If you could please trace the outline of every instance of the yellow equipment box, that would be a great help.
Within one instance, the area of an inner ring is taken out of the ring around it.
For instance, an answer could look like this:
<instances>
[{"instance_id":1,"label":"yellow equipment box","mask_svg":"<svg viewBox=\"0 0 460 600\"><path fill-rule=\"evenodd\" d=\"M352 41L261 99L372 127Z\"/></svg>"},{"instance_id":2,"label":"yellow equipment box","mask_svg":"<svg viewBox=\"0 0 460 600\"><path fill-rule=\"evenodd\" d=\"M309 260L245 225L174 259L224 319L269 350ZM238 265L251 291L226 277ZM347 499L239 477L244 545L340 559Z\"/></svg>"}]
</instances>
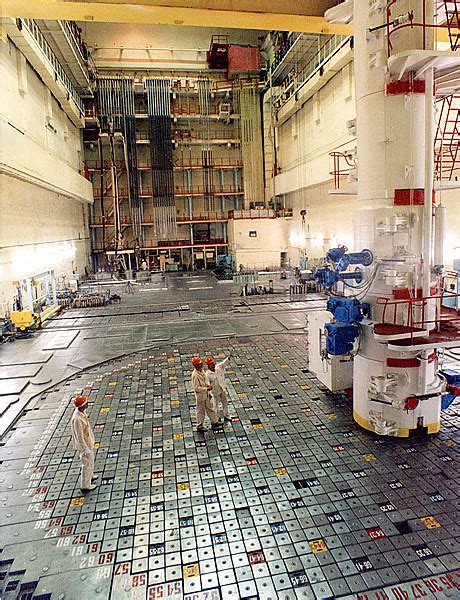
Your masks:
<instances>
[{"instance_id":1,"label":"yellow equipment box","mask_svg":"<svg viewBox=\"0 0 460 600\"><path fill-rule=\"evenodd\" d=\"M36 313L29 310L23 310L19 311L11 311L10 316L11 320L17 329L24 331L29 328L35 327L40 325L40 316Z\"/></svg>"}]
</instances>

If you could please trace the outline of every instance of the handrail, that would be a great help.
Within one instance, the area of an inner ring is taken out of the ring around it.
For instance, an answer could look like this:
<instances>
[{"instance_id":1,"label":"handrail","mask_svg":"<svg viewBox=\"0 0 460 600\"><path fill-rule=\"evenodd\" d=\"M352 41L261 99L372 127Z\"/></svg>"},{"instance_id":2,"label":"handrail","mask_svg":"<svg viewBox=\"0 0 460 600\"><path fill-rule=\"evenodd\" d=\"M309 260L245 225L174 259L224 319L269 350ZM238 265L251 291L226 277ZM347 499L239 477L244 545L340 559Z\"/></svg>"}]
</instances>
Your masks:
<instances>
[{"instance_id":1,"label":"handrail","mask_svg":"<svg viewBox=\"0 0 460 600\"><path fill-rule=\"evenodd\" d=\"M227 221L227 213L215 211L208 211L201 213L193 213L191 216L187 213L178 213L176 216L176 222L181 223L187 223L205 221ZM91 220L91 226L113 226L115 223L112 215L104 217L100 216L94 217ZM142 225L153 225L154 223L153 216L150 214L144 214L142 221ZM132 220L130 215L120 216L120 223L123 225L132 225Z\"/></svg>"},{"instance_id":2,"label":"handrail","mask_svg":"<svg viewBox=\"0 0 460 600\"><path fill-rule=\"evenodd\" d=\"M270 77L274 78L273 77L275 72L279 65L281 65L284 60L292 48L301 37L302 33L296 33L292 35L287 38L284 44L277 52L275 58L273 62L270 66Z\"/></svg>"},{"instance_id":3,"label":"handrail","mask_svg":"<svg viewBox=\"0 0 460 600\"><path fill-rule=\"evenodd\" d=\"M240 219L253 219L268 218L273 219L283 217L288 218L293 216L293 209L276 209L258 208L260 209L236 210L229 210L228 215L229 219L239 220Z\"/></svg>"},{"instance_id":4,"label":"handrail","mask_svg":"<svg viewBox=\"0 0 460 600\"><path fill-rule=\"evenodd\" d=\"M204 221L215 221L219 220L222 221L227 220L227 214L225 213L214 211L209 211L202 213L193 213L191 216L187 213L178 213L176 217L176 221L181 222Z\"/></svg>"},{"instance_id":5,"label":"handrail","mask_svg":"<svg viewBox=\"0 0 460 600\"><path fill-rule=\"evenodd\" d=\"M435 162L435 174L437 180L445 180L452 181L460 168L460 96L456 95L450 95L440 99L436 102L441 103L434 144Z\"/></svg>"},{"instance_id":6,"label":"handrail","mask_svg":"<svg viewBox=\"0 0 460 600\"><path fill-rule=\"evenodd\" d=\"M242 161L238 159L233 160L222 158L213 158L209 165L204 165L200 158L186 160L178 159L174 161L173 167L177 169L210 168L214 169L227 168L232 168L236 169L242 167ZM92 160L88 159L84 161L85 167L87 171L98 170L100 169L100 161L96 159ZM138 161L138 169L151 169L150 162ZM115 163L117 170L125 170L125 161L115 161ZM104 162L104 168L109 169L111 165L110 161L106 160Z\"/></svg>"},{"instance_id":7,"label":"handrail","mask_svg":"<svg viewBox=\"0 0 460 600\"><path fill-rule=\"evenodd\" d=\"M176 159L174 162L174 167L187 169L188 168L213 168L217 169L225 167L232 168L238 168L242 167L242 161L236 158L232 160L223 158L214 158L214 156L208 166L203 165L202 159L198 158L191 158L187 160L181 159Z\"/></svg>"},{"instance_id":8,"label":"handrail","mask_svg":"<svg viewBox=\"0 0 460 600\"><path fill-rule=\"evenodd\" d=\"M356 161L352 159L349 155L342 152L335 151L328 154L333 157L334 163L334 170L328 173L334 177L334 188L338 190L340 187L340 177L342 176L349 175L353 169L356 169ZM346 164L349 168L340 168L341 159L344 159Z\"/></svg>"},{"instance_id":9,"label":"handrail","mask_svg":"<svg viewBox=\"0 0 460 600\"><path fill-rule=\"evenodd\" d=\"M235 140L240 139L231 131L222 129L218 130L213 130L208 133L208 137L203 137L201 134L204 132L195 132L193 131L176 129L173 133L174 137L174 140L188 141L189 140L210 140L208 141L217 140Z\"/></svg>"},{"instance_id":10,"label":"handrail","mask_svg":"<svg viewBox=\"0 0 460 600\"><path fill-rule=\"evenodd\" d=\"M224 188L220 188L213 186L207 188L201 185L191 186L192 187L180 186L175 186L174 195L179 196L208 195L238 195L243 193L243 191L239 186L235 187L231 185ZM139 197L152 197L152 191L151 187L145 186L139 190ZM127 188L118 188L118 198L121 199L128 198L129 196ZM93 197L97 199L101 199L101 191L99 187L95 187L93 190ZM113 196L112 192L107 192L107 189L104 193L104 198L112 198Z\"/></svg>"},{"instance_id":11,"label":"handrail","mask_svg":"<svg viewBox=\"0 0 460 600\"><path fill-rule=\"evenodd\" d=\"M178 248L186 246L191 247L216 246L217 245L228 245L228 242L223 238L214 238L212 239L192 242L189 240L184 239L168 240L161 240L147 239L140 242L140 246L144 248L172 248Z\"/></svg>"},{"instance_id":12,"label":"handrail","mask_svg":"<svg viewBox=\"0 0 460 600\"><path fill-rule=\"evenodd\" d=\"M422 50L427 49L426 34L426 29L447 29L452 52L457 51L460 43L460 27L459 18L460 14L457 0L452 0L444 1L446 9L446 24L430 23L426 21L427 15L427 7L426 0L422 0L422 22L414 22L414 11L407 13L407 21L390 28L395 23L391 19L391 8L396 2L396 0L390 0L386 8L387 55L391 57L393 46L391 42L391 37L397 32L407 28L413 29L417 27L422 29ZM454 11L447 8L447 4L454 4ZM454 28L457 33L452 33Z\"/></svg>"},{"instance_id":13,"label":"handrail","mask_svg":"<svg viewBox=\"0 0 460 600\"><path fill-rule=\"evenodd\" d=\"M55 55L51 48L36 24L34 20L25 18L26 19L18 19L37 43L41 49L44 55L55 72L56 79L59 79L64 86L82 115L85 113L85 109L82 100Z\"/></svg>"},{"instance_id":14,"label":"handrail","mask_svg":"<svg viewBox=\"0 0 460 600\"><path fill-rule=\"evenodd\" d=\"M82 42L78 40L76 35L70 23L74 24L74 22L63 20L59 20L58 22L62 29L69 45L73 48L81 70L84 74L88 85L90 84L90 78L88 66L89 62L90 55L88 50L86 50L87 57L85 57L82 45Z\"/></svg>"},{"instance_id":15,"label":"handrail","mask_svg":"<svg viewBox=\"0 0 460 600\"><path fill-rule=\"evenodd\" d=\"M176 185L174 190L175 195L190 196L190 195L217 194L240 194L244 192L239 186L235 187L236 186L231 185L221 188L214 185L210 186L197 185L195 186L188 186Z\"/></svg>"},{"instance_id":16,"label":"handrail","mask_svg":"<svg viewBox=\"0 0 460 600\"><path fill-rule=\"evenodd\" d=\"M186 213L177 213L176 218L177 222L220 221L226 221L229 219L254 219L267 218L271 219L282 218L288 218L293 216L293 209L250 209L248 210L231 210L226 212L212 211L208 211L190 214ZM114 226L114 221L112 216L106 217L97 216L91 220L91 226ZM153 224L153 218L151 214L144 214L141 224L148 225ZM125 215L119 218L122 225L132 225L131 217Z\"/></svg>"},{"instance_id":17,"label":"handrail","mask_svg":"<svg viewBox=\"0 0 460 600\"><path fill-rule=\"evenodd\" d=\"M322 69L327 62L342 48L349 42L352 36L344 36L334 35L325 43L315 55L304 69L293 75L293 82L291 79L288 86L293 85L291 93L284 99L282 94L278 99L279 105L274 109L278 112L291 96L299 92L302 87L318 72Z\"/></svg>"},{"instance_id":18,"label":"handrail","mask_svg":"<svg viewBox=\"0 0 460 600\"><path fill-rule=\"evenodd\" d=\"M444 291L440 294L435 294L428 297L415 297L404 299L395 299L384 297L376 298L376 304L383 306L381 321L382 324L399 325L410 328L410 337L413 338L414 334L424 329L428 330L429 326L434 325L429 331L435 330L440 331L442 325L458 323L457 330L460 326L460 315L451 314L442 314L442 301L447 297L451 298L456 298L460 297L460 293L453 293ZM397 323L399 306L403 307L407 305L406 323ZM430 318L426 317L426 311L429 302L435 302L435 311L434 318ZM389 321L385 321L387 308L393 306L393 319ZM415 314L415 310L421 311L421 317L416 321Z\"/></svg>"}]
</instances>

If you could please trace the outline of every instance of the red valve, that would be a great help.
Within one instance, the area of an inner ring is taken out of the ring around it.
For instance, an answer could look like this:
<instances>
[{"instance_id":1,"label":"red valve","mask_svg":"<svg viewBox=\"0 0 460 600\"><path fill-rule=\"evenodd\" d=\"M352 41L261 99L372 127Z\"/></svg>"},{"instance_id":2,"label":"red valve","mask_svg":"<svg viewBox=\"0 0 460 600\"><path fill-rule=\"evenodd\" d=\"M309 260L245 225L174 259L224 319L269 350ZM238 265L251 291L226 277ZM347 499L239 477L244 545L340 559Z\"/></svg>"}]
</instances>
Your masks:
<instances>
[{"instance_id":1,"label":"red valve","mask_svg":"<svg viewBox=\"0 0 460 600\"><path fill-rule=\"evenodd\" d=\"M446 387L446 391L451 394L452 394L456 397L460 396L460 386L459 386L448 384Z\"/></svg>"},{"instance_id":2,"label":"red valve","mask_svg":"<svg viewBox=\"0 0 460 600\"><path fill-rule=\"evenodd\" d=\"M405 406L405 410L407 411L409 410L413 410L417 407L419 402L418 398L414 396L409 396L411 397L406 398Z\"/></svg>"}]
</instances>

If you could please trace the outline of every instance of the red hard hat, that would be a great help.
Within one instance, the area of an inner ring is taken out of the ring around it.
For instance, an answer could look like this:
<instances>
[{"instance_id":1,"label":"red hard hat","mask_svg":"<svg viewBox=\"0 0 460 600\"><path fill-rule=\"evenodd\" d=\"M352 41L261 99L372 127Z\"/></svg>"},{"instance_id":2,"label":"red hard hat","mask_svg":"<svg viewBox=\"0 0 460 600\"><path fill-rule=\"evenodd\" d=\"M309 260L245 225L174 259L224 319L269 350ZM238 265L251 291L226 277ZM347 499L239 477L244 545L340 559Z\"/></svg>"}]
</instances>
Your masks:
<instances>
[{"instance_id":1,"label":"red hard hat","mask_svg":"<svg viewBox=\"0 0 460 600\"><path fill-rule=\"evenodd\" d=\"M74 401L74 405L78 408L83 406L88 403L88 397L84 395L77 395Z\"/></svg>"},{"instance_id":2,"label":"red hard hat","mask_svg":"<svg viewBox=\"0 0 460 600\"><path fill-rule=\"evenodd\" d=\"M199 357L193 357L192 360L192 365L197 366L201 364L202 364L202 359Z\"/></svg>"},{"instance_id":3,"label":"red hard hat","mask_svg":"<svg viewBox=\"0 0 460 600\"><path fill-rule=\"evenodd\" d=\"M206 357L205 361L206 365L215 364L215 360L211 357Z\"/></svg>"}]
</instances>

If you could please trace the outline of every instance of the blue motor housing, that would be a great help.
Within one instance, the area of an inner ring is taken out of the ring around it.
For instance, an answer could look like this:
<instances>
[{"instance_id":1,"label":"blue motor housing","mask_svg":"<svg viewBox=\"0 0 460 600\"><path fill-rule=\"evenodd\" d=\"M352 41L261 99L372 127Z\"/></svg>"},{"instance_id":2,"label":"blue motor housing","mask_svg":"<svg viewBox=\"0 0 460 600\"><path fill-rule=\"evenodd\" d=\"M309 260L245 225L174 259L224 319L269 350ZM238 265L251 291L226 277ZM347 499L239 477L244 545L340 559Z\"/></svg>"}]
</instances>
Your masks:
<instances>
[{"instance_id":1,"label":"blue motor housing","mask_svg":"<svg viewBox=\"0 0 460 600\"><path fill-rule=\"evenodd\" d=\"M327 288L333 287L333 285L339 281L339 277L338 273L327 267L320 268L315 271L315 278L317 283Z\"/></svg>"},{"instance_id":2,"label":"blue motor housing","mask_svg":"<svg viewBox=\"0 0 460 600\"><path fill-rule=\"evenodd\" d=\"M343 297L329 296L327 303L327 310L332 313L337 321L346 324L357 324L361 322L364 316L364 315L369 316L370 310L370 305L367 303L361 303L356 299Z\"/></svg>"},{"instance_id":3,"label":"blue motor housing","mask_svg":"<svg viewBox=\"0 0 460 600\"><path fill-rule=\"evenodd\" d=\"M359 334L359 326L354 324L334 323L329 323L325 325L326 333L327 331L326 344L326 350L331 355L344 355L350 353L353 349L354 342Z\"/></svg>"},{"instance_id":4,"label":"blue motor housing","mask_svg":"<svg viewBox=\"0 0 460 600\"><path fill-rule=\"evenodd\" d=\"M445 377L447 383L451 386L460 387L460 371L456 371L451 369L444 369L439 372ZM459 396L455 393L451 393L449 392L442 395L441 402L441 410L446 410Z\"/></svg>"},{"instance_id":5,"label":"blue motor housing","mask_svg":"<svg viewBox=\"0 0 460 600\"><path fill-rule=\"evenodd\" d=\"M450 369L442 369L440 372L445 378L448 384L453 385L460 386L460 371L458 371Z\"/></svg>"},{"instance_id":6,"label":"blue motor housing","mask_svg":"<svg viewBox=\"0 0 460 600\"><path fill-rule=\"evenodd\" d=\"M372 264L373 260L373 255L371 251L367 249L365 249L360 252L354 252L350 253L346 252L346 248L342 246L342 247L333 248L329 249L326 255L326 259L330 261L334 264L336 270L340 272L344 271L351 265L356 265L360 264L364 266L368 266Z\"/></svg>"},{"instance_id":7,"label":"blue motor housing","mask_svg":"<svg viewBox=\"0 0 460 600\"><path fill-rule=\"evenodd\" d=\"M328 260L337 265L345 254L346 250L344 247L339 247L337 248L333 248L329 249L326 255L326 260Z\"/></svg>"},{"instance_id":8,"label":"blue motor housing","mask_svg":"<svg viewBox=\"0 0 460 600\"><path fill-rule=\"evenodd\" d=\"M329 249L326 255L326 260L332 263L332 268L328 265L316 270L314 275L317 283L329 289L333 287L337 282L341 281L345 282L348 280L359 284L363 281L364 277L363 271L357 266L353 272L345 272L350 265L354 265L361 264L368 267L373 261L373 255L371 251L366 249L360 252L350 253L346 253L346 247L340 247Z\"/></svg>"},{"instance_id":9,"label":"blue motor housing","mask_svg":"<svg viewBox=\"0 0 460 600\"><path fill-rule=\"evenodd\" d=\"M446 393L441 396L441 411L445 410L455 401L457 397L454 394Z\"/></svg>"}]
</instances>

